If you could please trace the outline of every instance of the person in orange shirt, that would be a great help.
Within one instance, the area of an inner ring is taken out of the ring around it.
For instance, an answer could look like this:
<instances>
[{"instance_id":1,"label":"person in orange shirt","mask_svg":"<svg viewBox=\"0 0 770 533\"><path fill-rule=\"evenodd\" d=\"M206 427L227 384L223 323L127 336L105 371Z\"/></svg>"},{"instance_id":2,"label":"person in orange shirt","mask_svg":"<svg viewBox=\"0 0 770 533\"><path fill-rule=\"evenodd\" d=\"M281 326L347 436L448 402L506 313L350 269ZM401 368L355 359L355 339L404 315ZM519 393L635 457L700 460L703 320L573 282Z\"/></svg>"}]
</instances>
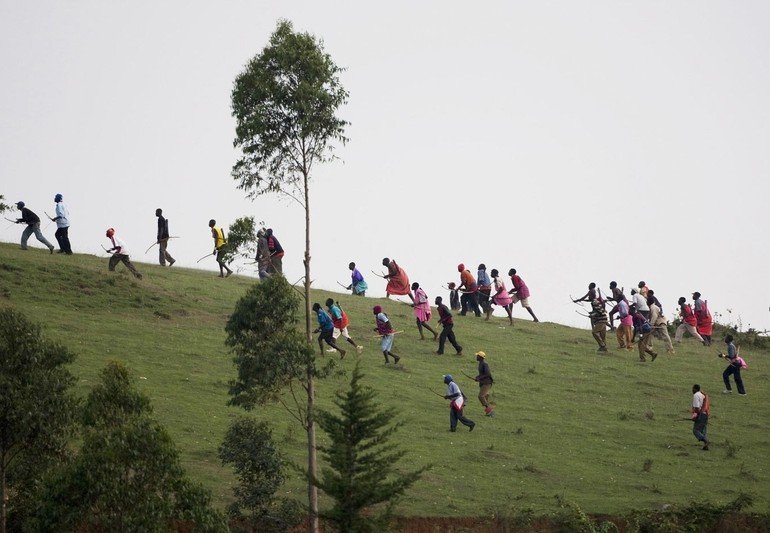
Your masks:
<instances>
[{"instance_id":1,"label":"person in orange shirt","mask_svg":"<svg viewBox=\"0 0 770 533\"><path fill-rule=\"evenodd\" d=\"M457 289L462 291L461 302L461 310L460 315L465 316L469 308L473 311L476 317L480 317L481 313L478 301L478 285L475 279L472 275L470 271L466 269L464 264L460 263L457 268L460 273L460 283Z\"/></svg>"}]
</instances>

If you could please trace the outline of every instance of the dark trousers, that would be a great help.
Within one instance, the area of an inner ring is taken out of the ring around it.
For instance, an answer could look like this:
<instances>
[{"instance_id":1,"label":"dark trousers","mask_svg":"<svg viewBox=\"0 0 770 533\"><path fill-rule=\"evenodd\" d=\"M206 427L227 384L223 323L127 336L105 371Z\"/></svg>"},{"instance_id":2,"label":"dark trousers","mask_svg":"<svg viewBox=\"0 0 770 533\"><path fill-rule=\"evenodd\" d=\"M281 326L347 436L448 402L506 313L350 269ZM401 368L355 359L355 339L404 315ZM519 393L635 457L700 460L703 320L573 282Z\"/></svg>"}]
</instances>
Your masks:
<instances>
[{"instance_id":1,"label":"dark trousers","mask_svg":"<svg viewBox=\"0 0 770 533\"><path fill-rule=\"evenodd\" d=\"M706 435L707 431L708 415L704 413L699 413L694 421L693 432L697 440L703 442L707 442L707 437Z\"/></svg>"},{"instance_id":2,"label":"dark trousers","mask_svg":"<svg viewBox=\"0 0 770 533\"><path fill-rule=\"evenodd\" d=\"M443 354L446 340L448 339L451 345L454 347L458 354L462 352L462 347L457 342L455 336L453 332L453 324L442 324L442 331L439 336L439 341L438 354Z\"/></svg>"},{"instance_id":3,"label":"dark trousers","mask_svg":"<svg viewBox=\"0 0 770 533\"><path fill-rule=\"evenodd\" d=\"M128 255L116 253L110 257L108 264L108 271L115 271L115 268L119 262L122 262L131 273L140 280L143 276L139 273L131 262Z\"/></svg>"},{"instance_id":4,"label":"dark trousers","mask_svg":"<svg viewBox=\"0 0 770 533\"><path fill-rule=\"evenodd\" d=\"M72 254L71 245L68 236L68 231L69 227L62 227L57 229L55 233L55 237L59 246L60 250L64 253L68 254Z\"/></svg>"},{"instance_id":5,"label":"dark trousers","mask_svg":"<svg viewBox=\"0 0 770 533\"><path fill-rule=\"evenodd\" d=\"M478 302L478 292L472 293L463 293L460 299L461 301L461 310L460 314L464 316L467 314L468 309L471 309L477 317L481 315Z\"/></svg>"},{"instance_id":6,"label":"dark trousers","mask_svg":"<svg viewBox=\"0 0 770 533\"><path fill-rule=\"evenodd\" d=\"M723 373L723 381L724 381L726 390L732 390L729 378L730 375L734 375L735 382L738 390L738 394L745 394L744 384L743 383L740 372L741 368L739 365L734 365L732 364L727 367Z\"/></svg>"},{"instance_id":7,"label":"dark trousers","mask_svg":"<svg viewBox=\"0 0 770 533\"><path fill-rule=\"evenodd\" d=\"M450 407L450 430L455 431L457 426L457 422L460 421L464 425L471 428L475 426L474 422L464 417L463 411L462 409L458 410Z\"/></svg>"}]
</instances>

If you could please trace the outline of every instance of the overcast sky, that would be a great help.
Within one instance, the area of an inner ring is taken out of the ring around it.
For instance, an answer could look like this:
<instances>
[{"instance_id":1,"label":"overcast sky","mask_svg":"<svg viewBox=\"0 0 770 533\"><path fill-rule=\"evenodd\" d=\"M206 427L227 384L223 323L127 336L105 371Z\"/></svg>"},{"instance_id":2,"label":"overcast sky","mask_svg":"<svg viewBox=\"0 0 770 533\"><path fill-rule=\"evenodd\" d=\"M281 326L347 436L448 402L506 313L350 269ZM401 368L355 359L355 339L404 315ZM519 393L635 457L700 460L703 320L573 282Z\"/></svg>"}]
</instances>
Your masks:
<instances>
[{"instance_id":1,"label":"overcast sky","mask_svg":"<svg viewBox=\"0 0 770 533\"><path fill-rule=\"evenodd\" d=\"M628 289L643 279L655 290L670 318L678 297L699 290L717 313L729 309L756 328L770 328L768 208L770 157L770 3L763 1L420 2L152 1L0 1L0 192L10 201L24 200L33 211L54 213L53 195L62 192L71 213L70 239L76 252L98 253L108 226L128 242L134 261L157 261L156 253L142 254L155 239L155 207L163 207L174 236L169 249L181 266L191 266L213 247L207 223L211 217L226 226L239 216L252 215L272 227L286 249L285 271L291 282L302 276L303 216L300 207L270 195L248 202L232 181L234 122L230 113L231 84L246 62L263 48L280 17L321 38L337 64L347 69L341 78L351 97L341 116L350 121L348 145L338 149L339 162L317 167L312 184L312 274L317 288L338 289L336 281L348 283L347 262L356 261L368 279L371 295L384 295L384 283L370 275L384 256L395 258L434 298L443 283L457 278L456 264L518 270L532 291L531 304L541 320L588 326L569 301L594 280L604 289L613 278ZM0 240L17 242L22 227L3 225ZM529 319L519 306L514 317ZM45 232L53 243L53 224Z\"/></svg>"}]
</instances>

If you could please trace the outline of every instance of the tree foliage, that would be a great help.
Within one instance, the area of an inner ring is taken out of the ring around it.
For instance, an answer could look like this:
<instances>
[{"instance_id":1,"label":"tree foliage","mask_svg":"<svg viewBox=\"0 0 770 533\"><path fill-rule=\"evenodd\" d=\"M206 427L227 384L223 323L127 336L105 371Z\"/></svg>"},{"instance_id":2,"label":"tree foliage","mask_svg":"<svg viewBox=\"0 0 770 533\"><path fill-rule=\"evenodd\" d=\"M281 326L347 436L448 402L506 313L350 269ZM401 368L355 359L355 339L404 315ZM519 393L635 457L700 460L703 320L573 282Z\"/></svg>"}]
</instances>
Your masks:
<instances>
[{"instance_id":1,"label":"tree foliage","mask_svg":"<svg viewBox=\"0 0 770 533\"><path fill-rule=\"evenodd\" d=\"M323 49L323 43L310 34L295 32L290 21L281 20L262 53L251 59L235 80L231 98L233 115L237 122L234 146L241 149L242 155L233 167L232 174L240 189L246 190L250 198L269 192L282 192L288 194L304 206L299 194L304 186L302 179L309 176L313 163L327 161L332 155L332 141L347 142L343 129L348 123L336 116L338 108L347 101L348 94L341 85L338 74L342 71Z\"/></svg>"},{"instance_id":2,"label":"tree foliage","mask_svg":"<svg viewBox=\"0 0 770 533\"><path fill-rule=\"evenodd\" d=\"M31 322L22 314L11 309L1 309L0 314L0 473L2 516L0 531L5 531L9 511L14 525L24 518L42 476L51 465L65 456L67 440L75 414L76 402L69 392L75 380L65 366L74 360L74 355L60 345L42 339L39 326Z\"/></svg>"},{"instance_id":3,"label":"tree foliage","mask_svg":"<svg viewBox=\"0 0 770 533\"><path fill-rule=\"evenodd\" d=\"M317 417L319 426L327 433L331 441L330 446L318 446L328 466L322 469L322 479L311 478L314 484L334 499L335 503L331 509L320 514L336 526L339 531L350 532L364 532L385 530L393 508L400 496L414 483L428 467L405 473L398 472L395 465L405 453L388 444L389 440L402 424L392 424L396 411L381 408L377 402L374 390L361 384L363 377L358 364L353 371L348 392L337 392L335 402L340 414L319 410ZM362 511L385 502L385 507L377 515Z\"/></svg>"},{"instance_id":4,"label":"tree foliage","mask_svg":"<svg viewBox=\"0 0 770 533\"><path fill-rule=\"evenodd\" d=\"M230 405L240 406L249 410L262 403L281 400L281 392L307 380L307 367L315 368L314 352L297 329L299 301L299 296L284 276L272 276L252 286L238 302L225 327L227 335L226 342L235 355L234 359L238 372L237 379L230 383Z\"/></svg>"},{"instance_id":5,"label":"tree foliage","mask_svg":"<svg viewBox=\"0 0 770 533\"><path fill-rule=\"evenodd\" d=\"M232 423L219 450L219 456L223 463L233 465L238 483L233 489L235 501L227 508L231 517L245 519L250 526L256 530L285 531L298 523L301 517L298 504L293 500L276 498L275 494L285 480L285 464L274 443L271 432L266 423L243 417Z\"/></svg>"},{"instance_id":6,"label":"tree foliage","mask_svg":"<svg viewBox=\"0 0 770 533\"><path fill-rule=\"evenodd\" d=\"M180 464L177 450L165 429L152 418L150 400L135 389L126 366L112 361L103 371L101 381L88 396L82 416L83 428L81 448L74 459L60 468L48 481L36 519L35 528L43 530L71 530L83 528L107 531L168 531L172 520L190 520L201 531L222 531L227 529L222 517L210 508L210 495L199 486L188 481Z\"/></svg>"},{"instance_id":7,"label":"tree foliage","mask_svg":"<svg viewBox=\"0 0 770 533\"><path fill-rule=\"evenodd\" d=\"M4 195L0 195L0 213L2 213L11 209L11 208L12 207L5 203L5 200Z\"/></svg>"},{"instance_id":8,"label":"tree foliage","mask_svg":"<svg viewBox=\"0 0 770 533\"><path fill-rule=\"evenodd\" d=\"M230 225L227 235L227 244L224 251L224 255L228 263L237 257L244 258L252 258L256 256L256 252L257 238L256 234L257 228L253 217L240 217Z\"/></svg>"}]
</instances>

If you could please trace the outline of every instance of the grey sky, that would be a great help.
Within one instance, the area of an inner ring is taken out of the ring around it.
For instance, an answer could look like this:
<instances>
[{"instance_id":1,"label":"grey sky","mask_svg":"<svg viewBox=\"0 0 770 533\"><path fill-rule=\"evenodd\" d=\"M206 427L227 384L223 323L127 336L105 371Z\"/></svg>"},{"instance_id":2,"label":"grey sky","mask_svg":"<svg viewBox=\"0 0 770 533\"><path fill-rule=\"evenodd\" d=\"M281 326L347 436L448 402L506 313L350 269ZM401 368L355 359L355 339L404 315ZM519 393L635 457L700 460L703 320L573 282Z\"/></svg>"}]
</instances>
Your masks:
<instances>
[{"instance_id":1,"label":"grey sky","mask_svg":"<svg viewBox=\"0 0 770 533\"><path fill-rule=\"evenodd\" d=\"M38 214L53 213L53 195L61 191L72 215L71 240L76 251L97 253L107 227L113 226L132 248L134 260L155 262L155 254L141 255L155 237L155 207L162 207L171 224L171 251L181 266L191 266L213 247L206 223L211 217L228 226L238 216L253 215L273 228L288 252L284 267L291 282L300 277L303 229L301 208L271 195L247 202L228 173L235 157L229 102L232 81L247 60L262 49L280 17L320 37L343 73L351 102L340 114L351 122L348 145L337 150L340 162L316 168L311 200L313 212L312 267L316 287L334 289L348 278L347 263L354 259L368 276L371 295L382 295L385 285L368 273L386 256L395 258L433 299L441 284L457 278L456 263L500 269L517 268L532 290L531 304L541 319L585 326L567 296L582 294L590 280L605 288L612 278L628 289L642 279L655 289L670 318L677 298L699 290L715 312L729 310L757 328L770 328L768 210L770 155L770 5L766 2L391 2L376 5L368 2L0 2L0 180L0 192L13 202L22 199ZM0 230L0 240L17 242L21 227ZM520 307L514 317L527 318Z\"/></svg>"}]
</instances>

